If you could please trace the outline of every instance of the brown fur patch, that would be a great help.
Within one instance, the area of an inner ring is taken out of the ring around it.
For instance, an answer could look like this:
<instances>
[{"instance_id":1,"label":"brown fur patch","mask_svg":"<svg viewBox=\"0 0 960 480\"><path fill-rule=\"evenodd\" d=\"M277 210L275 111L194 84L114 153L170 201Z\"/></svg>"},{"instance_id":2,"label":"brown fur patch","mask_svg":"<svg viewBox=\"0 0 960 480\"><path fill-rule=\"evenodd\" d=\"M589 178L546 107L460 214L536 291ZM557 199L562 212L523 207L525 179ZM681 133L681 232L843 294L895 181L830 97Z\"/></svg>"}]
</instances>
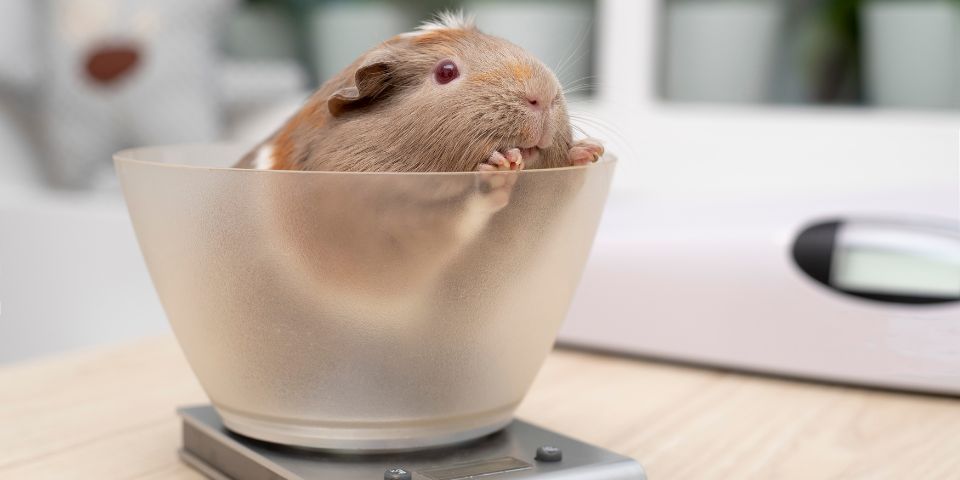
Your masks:
<instances>
[{"instance_id":1,"label":"brown fur patch","mask_svg":"<svg viewBox=\"0 0 960 480\"><path fill-rule=\"evenodd\" d=\"M502 77L506 70L496 69L479 72L475 72L469 77L468 81L471 83L491 85L497 84L502 82Z\"/></svg>"},{"instance_id":2,"label":"brown fur patch","mask_svg":"<svg viewBox=\"0 0 960 480\"><path fill-rule=\"evenodd\" d=\"M471 83L492 85L503 84L503 76L509 76L514 79L521 81L528 81L534 77L534 70L532 66L528 64L519 62L511 62L500 68L479 72L473 73L470 78Z\"/></svg>"},{"instance_id":3,"label":"brown fur patch","mask_svg":"<svg viewBox=\"0 0 960 480\"><path fill-rule=\"evenodd\" d=\"M507 67L511 75L515 78L519 80L530 80L533 76L533 69L531 65L526 63L516 62L510 62Z\"/></svg>"},{"instance_id":4,"label":"brown fur patch","mask_svg":"<svg viewBox=\"0 0 960 480\"><path fill-rule=\"evenodd\" d=\"M320 108L315 102L311 102L297 113L282 129L278 134L274 142L274 163L271 169L280 170L297 169L297 156L301 153L296 150L304 145L297 141L298 133L303 127L321 128L327 121L327 113Z\"/></svg>"},{"instance_id":5,"label":"brown fur patch","mask_svg":"<svg viewBox=\"0 0 960 480\"><path fill-rule=\"evenodd\" d=\"M441 44L453 41L454 42L465 39L468 35L469 30L457 29L436 29L418 34L411 37L413 45L424 45Z\"/></svg>"}]
</instances>

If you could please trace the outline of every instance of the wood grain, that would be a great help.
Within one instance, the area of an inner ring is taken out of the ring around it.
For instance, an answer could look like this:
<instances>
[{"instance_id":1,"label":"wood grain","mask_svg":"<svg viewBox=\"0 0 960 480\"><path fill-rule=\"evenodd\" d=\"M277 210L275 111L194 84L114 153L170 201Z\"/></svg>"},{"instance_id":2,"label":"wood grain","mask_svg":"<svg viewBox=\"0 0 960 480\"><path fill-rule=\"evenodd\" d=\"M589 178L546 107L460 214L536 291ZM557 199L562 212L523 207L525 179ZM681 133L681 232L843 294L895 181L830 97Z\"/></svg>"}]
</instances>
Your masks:
<instances>
[{"instance_id":1,"label":"wood grain","mask_svg":"<svg viewBox=\"0 0 960 480\"><path fill-rule=\"evenodd\" d=\"M528 420L633 457L643 462L652 479L902 478L935 479L960 478L960 401L955 399L832 386L731 373L578 352L559 350L550 356L518 414ZM172 338L164 337L0 368L0 478L79 478L202 479L176 459L180 426L173 410L179 405L201 403L206 399Z\"/></svg>"}]
</instances>

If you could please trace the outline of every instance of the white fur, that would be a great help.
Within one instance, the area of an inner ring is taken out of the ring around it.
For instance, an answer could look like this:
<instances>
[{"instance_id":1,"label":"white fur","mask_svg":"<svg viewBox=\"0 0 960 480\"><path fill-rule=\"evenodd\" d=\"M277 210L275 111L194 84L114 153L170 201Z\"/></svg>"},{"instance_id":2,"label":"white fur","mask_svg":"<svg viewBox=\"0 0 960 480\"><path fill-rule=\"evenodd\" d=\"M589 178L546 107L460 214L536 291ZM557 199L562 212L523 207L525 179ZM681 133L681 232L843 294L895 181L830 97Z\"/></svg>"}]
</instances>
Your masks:
<instances>
[{"instance_id":1,"label":"white fur","mask_svg":"<svg viewBox=\"0 0 960 480\"><path fill-rule=\"evenodd\" d=\"M272 169L275 163L274 155L274 148L272 144L268 143L263 145L258 149L254 162L254 169L261 169L265 170Z\"/></svg>"},{"instance_id":2,"label":"white fur","mask_svg":"<svg viewBox=\"0 0 960 480\"><path fill-rule=\"evenodd\" d=\"M402 34L403 37L412 37L439 30L450 29L460 29L462 30L475 28L475 18L471 15L467 15L462 11L445 11L437 14L433 20L427 21L421 24L416 30Z\"/></svg>"}]
</instances>

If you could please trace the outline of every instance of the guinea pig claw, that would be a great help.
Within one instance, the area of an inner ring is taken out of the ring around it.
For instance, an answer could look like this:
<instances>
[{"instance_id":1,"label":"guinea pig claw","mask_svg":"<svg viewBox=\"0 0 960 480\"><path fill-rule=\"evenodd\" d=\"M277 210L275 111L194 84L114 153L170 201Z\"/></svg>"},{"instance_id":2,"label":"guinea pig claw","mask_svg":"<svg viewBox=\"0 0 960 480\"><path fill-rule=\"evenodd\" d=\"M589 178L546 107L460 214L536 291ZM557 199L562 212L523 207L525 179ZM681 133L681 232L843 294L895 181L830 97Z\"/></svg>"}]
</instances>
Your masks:
<instances>
[{"instance_id":1,"label":"guinea pig claw","mask_svg":"<svg viewBox=\"0 0 960 480\"><path fill-rule=\"evenodd\" d=\"M498 151L494 151L486 160L477 165L476 170L483 173L480 179L480 188L482 193L487 193L502 187L508 182L504 175L495 174L496 172L509 171L510 167L510 163L502 153Z\"/></svg>"},{"instance_id":2,"label":"guinea pig claw","mask_svg":"<svg viewBox=\"0 0 960 480\"><path fill-rule=\"evenodd\" d=\"M480 163L477 167L477 171L502 171L521 170L525 167L520 149L514 148L507 150L504 154L499 151L494 151L485 161Z\"/></svg>"},{"instance_id":3,"label":"guinea pig claw","mask_svg":"<svg viewBox=\"0 0 960 480\"><path fill-rule=\"evenodd\" d=\"M477 166L476 170L483 173L478 176L478 190L482 195L484 203L490 212L497 212L509 203L512 189L518 178L518 175L508 175L500 172L520 171L524 165L520 149L510 149L505 152L495 151L484 161Z\"/></svg>"},{"instance_id":4,"label":"guinea pig claw","mask_svg":"<svg viewBox=\"0 0 960 480\"><path fill-rule=\"evenodd\" d=\"M509 170L509 162L505 156L499 151L494 151L486 160L478 165L477 170L482 171L500 171Z\"/></svg>"},{"instance_id":5,"label":"guinea pig claw","mask_svg":"<svg viewBox=\"0 0 960 480\"><path fill-rule=\"evenodd\" d=\"M504 156L509 162L509 170L522 170L524 167L524 163L522 153L519 148L514 148L507 150Z\"/></svg>"},{"instance_id":6,"label":"guinea pig claw","mask_svg":"<svg viewBox=\"0 0 960 480\"><path fill-rule=\"evenodd\" d=\"M603 155L604 147L596 140L588 138L575 142L569 151L568 157L571 165L576 166L584 165L595 162Z\"/></svg>"}]
</instances>

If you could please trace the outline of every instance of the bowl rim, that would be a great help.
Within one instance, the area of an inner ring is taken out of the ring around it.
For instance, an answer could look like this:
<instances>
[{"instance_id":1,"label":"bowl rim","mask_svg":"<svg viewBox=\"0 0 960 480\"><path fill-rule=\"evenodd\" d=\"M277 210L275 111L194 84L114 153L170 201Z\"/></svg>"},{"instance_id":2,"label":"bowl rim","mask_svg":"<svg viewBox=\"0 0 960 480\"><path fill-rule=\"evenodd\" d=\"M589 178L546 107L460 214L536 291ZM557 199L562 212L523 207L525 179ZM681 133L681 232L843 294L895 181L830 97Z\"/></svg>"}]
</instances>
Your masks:
<instances>
[{"instance_id":1,"label":"bowl rim","mask_svg":"<svg viewBox=\"0 0 960 480\"><path fill-rule=\"evenodd\" d=\"M122 164L138 164L164 168L183 169L192 169L210 171L244 172L264 174L311 175L354 175L358 176L375 175L404 176L470 176L496 174L529 174L575 170L584 170L595 165L614 166L618 162L617 155L606 152L596 162L586 165L536 169L528 169L517 171L461 171L439 172L434 171L420 172L385 171L381 172L335 171L277 170L269 170L245 168L193 165L155 161L133 158L134 154L152 151L172 149L233 148L241 148L244 144L225 142L214 142L212 143L193 143L146 146L125 149L115 152L112 156L115 166Z\"/></svg>"}]
</instances>

